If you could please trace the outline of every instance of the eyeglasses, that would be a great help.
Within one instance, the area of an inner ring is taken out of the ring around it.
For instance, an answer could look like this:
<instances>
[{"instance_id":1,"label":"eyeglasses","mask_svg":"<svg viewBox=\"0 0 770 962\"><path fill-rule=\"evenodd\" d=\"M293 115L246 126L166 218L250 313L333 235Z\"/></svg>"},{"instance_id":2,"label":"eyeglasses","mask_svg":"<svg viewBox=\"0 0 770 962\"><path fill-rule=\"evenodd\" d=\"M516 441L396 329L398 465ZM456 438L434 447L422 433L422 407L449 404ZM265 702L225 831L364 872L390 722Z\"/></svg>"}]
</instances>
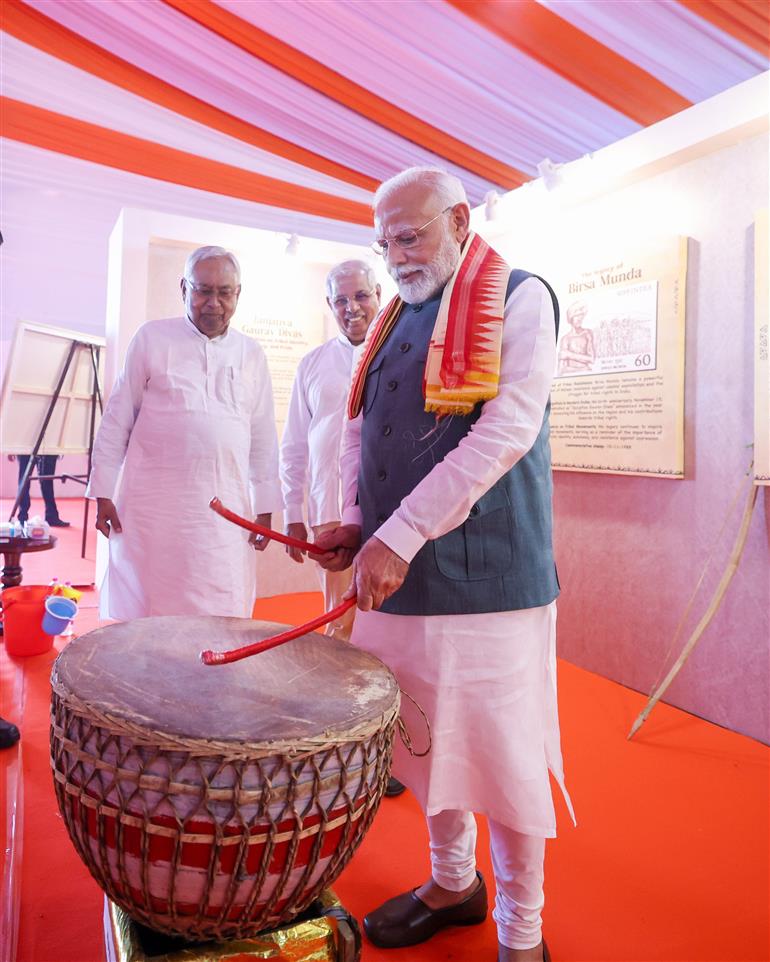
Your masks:
<instances>
[{"instance_id":1,"label":"eyeglasses","mask_svg":"<svg viewBox=\"0 0 770 962\"><path fill-rule=\"evenodd\" d=\"M374 291L364 292L366 291L359 291L349 297L341 295L332 299L331 304L335 310L343 310L348 308L353 301L356 305L363 305L374 295Z\"/></svg>"},{"instance_id":2,"label":"eyeglasses","mask_svg":"<svg viewBox=\"0 0 770 962\"><path fill-rule=\"evenodd\" d=\"M427 229L431 224L444 214L453 209L454 205L450 205L441 211L425 224L416 229L408 229L403 231L391 238L378 238L373 242L372 247L375 252L383 256L387 255L391 242L402 249L408 249L414 247L419 243L421 233Z\"/></svg>"},{"instance_id":3,"label":"eyeglasses","mask_svg":"<svg viewBox=\"0 0 770 962\"><path fill-rule=\"evenodd\" d=\"M191 291L194 298L201 300L206 300L216 295L217 299L226 301L230 300L239 295L241 289L239 284L237 288L225 287L215 288L208 285L199 285L185 278L186 287Z\"/></svg>"}]
</instances>

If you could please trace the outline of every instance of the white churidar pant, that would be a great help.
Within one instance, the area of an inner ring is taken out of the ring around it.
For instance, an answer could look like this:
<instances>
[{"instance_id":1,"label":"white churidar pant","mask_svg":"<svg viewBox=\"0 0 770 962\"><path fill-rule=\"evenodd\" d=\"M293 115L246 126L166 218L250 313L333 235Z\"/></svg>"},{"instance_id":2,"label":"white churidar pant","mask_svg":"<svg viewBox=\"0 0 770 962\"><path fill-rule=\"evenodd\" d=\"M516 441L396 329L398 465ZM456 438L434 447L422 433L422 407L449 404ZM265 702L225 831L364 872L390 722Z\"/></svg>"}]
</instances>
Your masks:
<instances>
[{"instance_id":1,"label":"white churidar pant","mask_svg":"<svg viewBox=\"0 0 770 962\"><path fill-rule=\"evenodd\" d=\"M493 917L496 923L500 943L515 950L536 947L542 939L542 923L545 839L519 833L490 819L489 824L491 852L497 891ZM472 813L449 810L428 818L432 877L442 887L452 891L462 891L473 883L475 876L476 821Z\"/></svg>"}]
</instances>

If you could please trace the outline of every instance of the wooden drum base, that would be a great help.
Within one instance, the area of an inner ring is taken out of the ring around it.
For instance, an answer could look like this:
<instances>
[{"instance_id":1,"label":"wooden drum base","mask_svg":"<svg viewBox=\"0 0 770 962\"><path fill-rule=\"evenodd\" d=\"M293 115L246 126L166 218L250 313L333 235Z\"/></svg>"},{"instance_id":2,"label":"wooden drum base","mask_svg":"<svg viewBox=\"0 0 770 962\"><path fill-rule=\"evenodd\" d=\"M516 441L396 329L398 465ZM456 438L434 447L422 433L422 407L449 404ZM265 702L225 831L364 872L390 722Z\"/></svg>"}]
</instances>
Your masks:
<instances>
[{"instance_id":1,"label":"wooden drum base","mask_svg":"<svg viewBox=\"0 0 770 962\"><path fill-rule=\"evenodd\" d=\"M180 958L183 949L185 962L219 962L269 959L273 962L360 962L361 936L357 922L344 908L330 889L325 889L303 914L288 925L244 939L192 943L151 930L133 920L120 908L105 896L104 903L105 962L169 962Z\"/></svg>"}]
</instances>

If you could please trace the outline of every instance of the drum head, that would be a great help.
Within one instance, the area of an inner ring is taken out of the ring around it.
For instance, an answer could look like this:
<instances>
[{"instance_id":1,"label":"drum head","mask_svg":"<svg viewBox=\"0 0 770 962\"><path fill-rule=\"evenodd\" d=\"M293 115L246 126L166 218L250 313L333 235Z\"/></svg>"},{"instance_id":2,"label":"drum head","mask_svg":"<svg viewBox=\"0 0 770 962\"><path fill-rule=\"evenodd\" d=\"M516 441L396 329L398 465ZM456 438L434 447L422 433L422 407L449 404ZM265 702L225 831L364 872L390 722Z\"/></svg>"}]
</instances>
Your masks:
<instances>
[{"instance_id":1,"label":"drum head","mask_svg":"<svg viewBox=\"0 0 770 962\"><path fill-rule=\"evenodd\" d=\"M393 709L399 693L395 677L377 658L347 643L314 632L270 650L235 663L206 667L198 658L202 649L225 650L249 645L286 630L286 625L237 618L193 616L165 616L140 619L99 628L71 642L61 653L53 666L52 685L61 699L76 709L81 702L103 716L124 722L134 729L206 742L258 745L273 748L318 739L345 740L351 733Z\"/></svg>"}]
</instances>

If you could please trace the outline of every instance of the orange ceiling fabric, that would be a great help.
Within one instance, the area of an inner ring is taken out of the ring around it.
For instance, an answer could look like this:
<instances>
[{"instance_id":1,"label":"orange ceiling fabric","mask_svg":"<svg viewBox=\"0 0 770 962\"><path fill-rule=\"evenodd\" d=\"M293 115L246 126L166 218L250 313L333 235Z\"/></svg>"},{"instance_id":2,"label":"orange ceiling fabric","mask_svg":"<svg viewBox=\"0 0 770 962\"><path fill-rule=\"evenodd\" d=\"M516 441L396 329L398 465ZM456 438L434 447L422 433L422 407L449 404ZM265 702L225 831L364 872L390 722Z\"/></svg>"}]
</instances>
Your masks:
<instances>
[{"instance_id":1,"label":"orange ceiling fabric","mask_svg":"<svg viewBox=\"0 0 770 962\"><path fill-rule=\"evenodd\" d=\"M7 97L0 97L0 115L2 119L2 135L10 139L110 167L164 181L266 205L367 226L372 224L371 209L366 205L205 158L47 110Z\"/></svg>"},{"instance_id":2,"label":"orange ceiling fabric","mask_svg":"<svg viewBox=\"0 0 770 962\"><path fill-rule=\"evenodd\" d=\"M681 4L714 25L762 54L767 55L770 45L770 3L766 0L678 0Z\"/></svg>"},{"instance_id":3,"label":"orange ceiling fabric","mask_svg":"<svg viewBox=\"0 0 770 962\"><path fill-rule=\"evenodd\" d=\"M273 134L242 119L222 111L131 64L70 30L19 0L3 0L3 30L42 51L152 102L244 142L320 172L371 191L376 189L378 181Z\"/></svg>"},{"instance_id":4,"label":"orange ceiling fabric","mask_svg":"<svg viewBox=\"0 0 770 962\"><path fill-rule=\"evenodd\" d=\"M359 114L465 169L473 172L498 185L510 189L519 186L530 178L525 173L491 157L392 104L307 55L208 0L163 0L166 4L254 56Z\"/></svg>"},{"instance_id":5,"label":"orange ceiling fabric","mask_svg":"<svg viewBox=\"0 0 770 962\"><path fill-rule=\"evenodd\" d=\"M663 119L691 105L689 101L644 70L613 51L533 0L446 0L453 6L477 23L587 92L643 125L648 125Z\"/></svg>"},{"instance_id":6,"label":"orange ceiling fabric","mask_svg":"<svg viewBox=\"0 0 770 962\"><path fill-rule=\"evenodd\" d=\"M411 165L441 165L462 180L473 205L481 204L490 191L515 187L537 176L543 160L562 165L629 136L647 125L761 75L768 67L769 0L668 0L659 3L549 0L324 0L2 0L3 93L17 103L9 128L16 139L123 169L240 198L252 198L285 209L369 226L368 200L375 185Z\"/></svg>"}]
</instances>

